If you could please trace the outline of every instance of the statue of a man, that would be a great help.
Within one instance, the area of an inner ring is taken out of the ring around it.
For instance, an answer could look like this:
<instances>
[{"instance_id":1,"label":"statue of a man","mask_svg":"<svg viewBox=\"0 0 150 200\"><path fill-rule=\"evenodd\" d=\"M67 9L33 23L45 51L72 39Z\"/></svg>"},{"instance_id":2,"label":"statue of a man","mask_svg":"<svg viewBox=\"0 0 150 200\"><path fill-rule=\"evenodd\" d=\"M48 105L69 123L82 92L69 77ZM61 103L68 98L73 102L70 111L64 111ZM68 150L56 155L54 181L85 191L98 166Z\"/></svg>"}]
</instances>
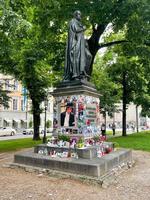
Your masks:
<instances>
[{"instance_id":1,"label":"statue of a man","mask_svg":"<svg viewBox=\"0 0 150 200\"><path fill-rule=\"evenodd\" d=\"M64 80L73 80L85 78L87 75L86 76L87 59L88 61L90 60L89 58L91 55L87 49L88 44L84 38L84 34L85 28L86 27L81 24L81 12L79 11L75 11L74 14L74 18L70 21L68 31L68 37L66 51L65 67ZM88 56L88 60L87 58Z\"/></svg>"}]
</instances>

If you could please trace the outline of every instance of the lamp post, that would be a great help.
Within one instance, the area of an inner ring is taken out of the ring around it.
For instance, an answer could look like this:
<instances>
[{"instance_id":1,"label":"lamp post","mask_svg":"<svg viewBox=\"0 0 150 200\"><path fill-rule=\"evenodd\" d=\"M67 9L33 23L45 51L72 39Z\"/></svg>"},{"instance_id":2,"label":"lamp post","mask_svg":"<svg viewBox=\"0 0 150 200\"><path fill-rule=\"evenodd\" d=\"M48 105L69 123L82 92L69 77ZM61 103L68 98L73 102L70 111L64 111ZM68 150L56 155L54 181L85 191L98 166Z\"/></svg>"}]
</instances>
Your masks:
<instances>
[{"instance_id":1,"label":"lamp post","mask_svg":"<svg viewBox=\"0 0 150 200\"><path fill-rule=\"evenodd\" d=\"M26 97L26 128L28 128L28 97Z\"/></svg>"},{"instance_id":2,"label":"lamp post","mask_svg":"<svg viewBox=\"0 0 150 200\"><path fill-rule=\"evenodd\" d=\"M46 96L44 103L45 109L45 115L44 126L44 130L43 143L46 143L47 140L46 135L46 124L47 110L48 100Z\"/></svg>"}]
</instances>

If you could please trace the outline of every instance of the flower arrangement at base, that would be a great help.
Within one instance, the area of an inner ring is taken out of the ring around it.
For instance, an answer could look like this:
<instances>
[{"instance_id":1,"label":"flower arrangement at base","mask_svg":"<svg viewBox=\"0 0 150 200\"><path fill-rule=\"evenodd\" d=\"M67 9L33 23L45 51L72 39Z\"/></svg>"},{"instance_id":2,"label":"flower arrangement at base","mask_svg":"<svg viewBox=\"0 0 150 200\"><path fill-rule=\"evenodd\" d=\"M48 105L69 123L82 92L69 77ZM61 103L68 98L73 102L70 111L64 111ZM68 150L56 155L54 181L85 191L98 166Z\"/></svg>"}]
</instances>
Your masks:
<instances>
[{"instance_id":1,"label":"flower arrangement at base","mask_svg":"<svg viewBox=\"0 0 150 200\"><path fill-rule=\"evenodd\" d=\"M80 137L78 141L76 146L78 147L76 148L83 148L84 146L84 141L82 137Z\"/></svg>"},{"instance_id":2,"label":"flower arrangement at base","mask_svg":"<svg viewBox=\"0 0 150 200\"><path fill-rule=\"evenodd\" d=\"M58 134L58 138L59 142L60 140L68 142L70 142L70 136L64 134L60 134L59 136Z\"/></svg>"}]
</instances>

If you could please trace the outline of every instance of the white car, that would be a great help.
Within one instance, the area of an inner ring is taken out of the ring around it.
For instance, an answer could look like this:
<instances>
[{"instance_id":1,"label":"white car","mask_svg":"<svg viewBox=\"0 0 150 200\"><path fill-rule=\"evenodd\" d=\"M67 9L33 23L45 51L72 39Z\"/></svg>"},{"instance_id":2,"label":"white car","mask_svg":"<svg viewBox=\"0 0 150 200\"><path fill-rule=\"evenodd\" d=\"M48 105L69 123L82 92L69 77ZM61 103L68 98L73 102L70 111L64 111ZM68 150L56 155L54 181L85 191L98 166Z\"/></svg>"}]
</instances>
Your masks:
<instances>
[{"instance_id":1,"label":"white car","mask_svg":"<svg viewBox=\"0 0 150 200\"><path fill-rule=\"evenodd\" d=\"M28 129L24 129L22 133L25 135L30 135L34 133L34 132L33 128L26 128ZM39 130L40 134L44 134L44 127L41 127L40 125ZM51 133L52 132L52 128L47 128L46 131L47 129L47 133Z\"/></svg>"},{"instance_id":2,"label":"white car","mask_svg":"<svg viewBox=\"0 0 150 200\"><path fill-rule=\"evenodd\" d=\"M33 128L27 128L29 129L24 129L22 133L25 135L29 135L33 134L34 131Z\"/></svg>"},{"instance_id":3,"label":"white car","mask_svg":"<svg viewBox=\"0 0 150 200\"><path fill-rule=\"evenodd\" d=\"M44 134L44 127L41 127L40 125L39 130L40 134ZM54 128L46 128L46 132L48 133L52 133L53 129Z\"/></svg>"},{"instance_id":4,"label":"white car","mask_svg":"<svg viewBox=\"0 0 150 200\"><path fill-rule=\"evenodd\" d=\"M9 135L13 136L14 135L16 134L16 130L10 127L3 127L1 128L0 129L0 136Z\"/></svg>"},{"instance_id":5,"label":"white car","mask_svg":"<svg viewBox=\"0 0 150 200\"><path fill-rule=\"evenodd\" d=\"M22 133L25 135L30 135L34 133L34 132L33 128L26 128L28 129L24 129ZM44 128L43 127L39 127L39 130L40 134L44 134Z\"/></svg>"}]
</instances>

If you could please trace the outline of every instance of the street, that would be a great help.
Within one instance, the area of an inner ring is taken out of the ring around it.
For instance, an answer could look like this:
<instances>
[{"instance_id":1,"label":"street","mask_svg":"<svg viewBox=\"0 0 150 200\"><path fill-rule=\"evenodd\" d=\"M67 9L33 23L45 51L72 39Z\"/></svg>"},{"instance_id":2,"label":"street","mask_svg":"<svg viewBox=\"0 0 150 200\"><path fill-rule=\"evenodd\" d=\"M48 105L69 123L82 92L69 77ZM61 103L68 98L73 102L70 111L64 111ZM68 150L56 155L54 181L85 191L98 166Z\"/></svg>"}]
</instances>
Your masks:
<instances>
[{"instance_id":1,"label":"street","mask_svg":"<svg viewBox=\"0 0 150 200\"><path fill-rule=\"evenodd\" d=\"M34 136L32 135L24 135L21 133L17 133L16 135L10 136L0 136L0 141L9 140L19 139L24 138L31 138ZM51 134L52 133L47 133L47 136L50 136ZM43 138L43 134L40 134L41 138Z\"/></svg>"},{"instance_id":2,"label":"street","mask_svg":"<svg viewBox=\"0 0 150 200\"><path fill-rule=\"evenodd\" d=\"M24 138L31 138L34 136L32 135L25 135L21 133L17 133L16 135L10 136L0 136L0 141L9 140L19 139ZM116 136L117 136L121 135L119 136L123 135L121 134L122 130L121 127L120 129L116 129ZM127 129L127 134L133 134L131 133L136 132L136 130L134 131L130 129ZM112 129L107 128L108 133L109 132L113 130ZM52 135L52 133L47 133L47 137L48 136ZM143 128L142 130L140 126L139 131L144 131ZM40 134L41 138L43 138L43 134ZM148 128L147 130L149 130Z\"/></svg>"}]
</instances>

